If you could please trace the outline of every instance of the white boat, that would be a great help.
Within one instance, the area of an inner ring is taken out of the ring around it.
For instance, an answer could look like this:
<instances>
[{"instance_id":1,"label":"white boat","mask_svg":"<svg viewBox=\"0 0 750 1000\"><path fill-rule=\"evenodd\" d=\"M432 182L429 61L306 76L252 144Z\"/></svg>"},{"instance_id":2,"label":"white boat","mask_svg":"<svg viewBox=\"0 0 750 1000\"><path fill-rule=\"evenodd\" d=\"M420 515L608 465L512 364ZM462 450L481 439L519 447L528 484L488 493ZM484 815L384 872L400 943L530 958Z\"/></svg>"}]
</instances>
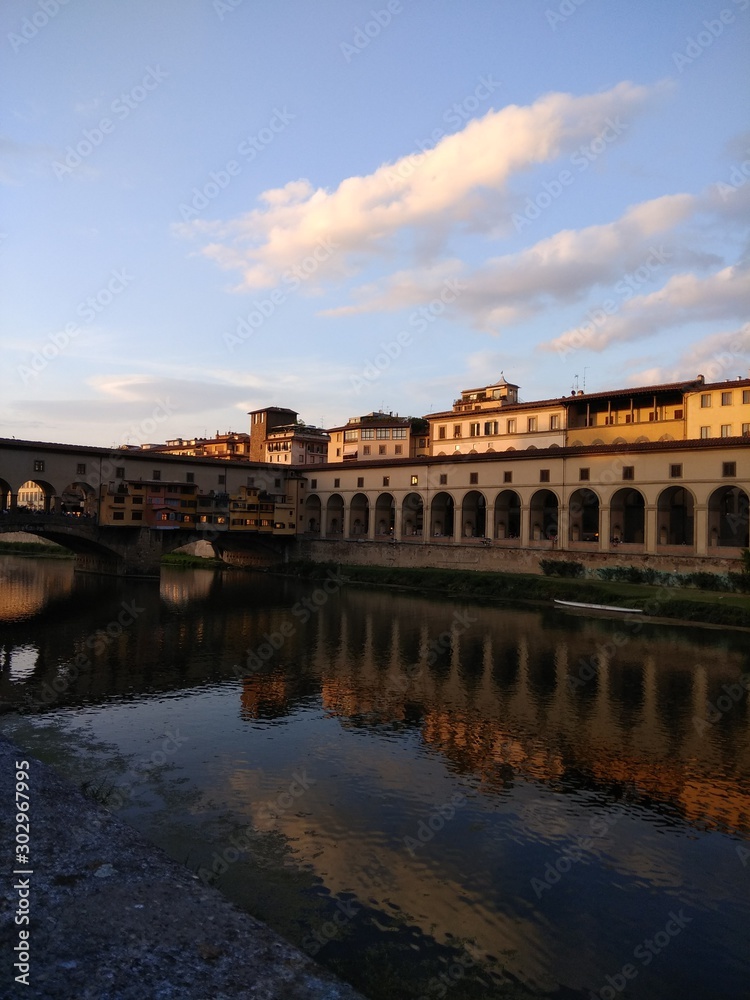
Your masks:
<instances>
[{"instance_id":1,"label":"white boat","mask_svg":"<svg viewBox=\"0 0 750 1000\"><path fill-rule=\"evenodd\" d=\"M554 599L555 604L561 606L585 610L628 613L643 613L643 609L638 608L611 606Z\"/></svg>"}]
</instances>

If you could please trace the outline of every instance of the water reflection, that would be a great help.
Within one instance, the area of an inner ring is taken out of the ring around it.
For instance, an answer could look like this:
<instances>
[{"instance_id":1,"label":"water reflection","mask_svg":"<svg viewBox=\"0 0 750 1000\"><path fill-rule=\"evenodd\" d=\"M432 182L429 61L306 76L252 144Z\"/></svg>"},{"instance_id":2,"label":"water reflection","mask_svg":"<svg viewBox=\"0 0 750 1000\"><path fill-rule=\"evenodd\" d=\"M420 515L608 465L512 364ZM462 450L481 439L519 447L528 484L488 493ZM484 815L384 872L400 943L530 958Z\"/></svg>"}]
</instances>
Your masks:
<instances>
[{"instance_id":1,"label":"water reflection","mask_svg":"<svg viewBox=\"0 0 750 1000\"><path fill-rule=\"evenodd\" d=\"M12 583L8 607L44 609L35 619L22 611L6 627L0 689L8 728L55 756L65 752L71 774L90 773L93 761L117 783L140 760L140 778L129 791L123 813L181 859L215 871L222 890L346 973L378 997L420 996L459 939L477 966L452 987L454 997L498 997L490 975L510 977L516 988L578 997L603 988L645 938L663 929L671 909L684 907L692 922L649 967L637 963L639 996L743 996L747 971L741 929L750 915L741 881L748 871L735 849L750 833L750 752L748 698L728 695L750 668L746 634L570 616L547 610L461 604L352 588L331 596L304 621L291 610L308 589L295 582L236 574L166 570L162 582L101 581L95 590L77 576L63 598L47 595L45 570L38 568L37 597L28 571ZM253 846L224 871L216 860L241 830ZM333 935L314 934L346 900L356 910ZM169 727L187 737L177 753L154 765ZM134 610L132 626L106 631L124 605ZM413 970L415 947L426 970L421 981ZM362 967L377 954L381 980ZM726 706L716 717L705 704Z\"/></svg>"}]
</instances>

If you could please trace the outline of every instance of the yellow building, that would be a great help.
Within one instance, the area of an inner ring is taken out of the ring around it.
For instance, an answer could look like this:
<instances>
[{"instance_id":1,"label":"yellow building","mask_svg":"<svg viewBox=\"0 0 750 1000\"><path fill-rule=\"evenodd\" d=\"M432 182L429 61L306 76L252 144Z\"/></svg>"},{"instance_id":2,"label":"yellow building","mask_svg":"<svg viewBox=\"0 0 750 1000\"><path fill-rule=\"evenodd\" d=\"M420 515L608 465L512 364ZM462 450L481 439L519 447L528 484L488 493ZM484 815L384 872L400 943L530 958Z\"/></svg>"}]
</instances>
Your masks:
<instances>
[{"instance_id":1,"label":"yellow building","mask_svg":"<svg viewBox=\"0 0 750 1000\"><path fill-rule=\"evenodd\" d=\"M479 454L480 453L561 446L565 443L565 427L566 409L563 400L546 400L529 403L518 402L519 386L508 382L501 376L499 381L485 387L463 390L459 399L455 400L451 410L428 414L426 418L430 428L430 442L429 453L434 456Z\"/></svg>"},{"instance_id":2,"label":"yellow building","mask_svg":"<svg viewBox=\"0 0 750 1000\"><path fill-rule=\"evenodd\" d=\"M329 430L330 441L328 463L337 463L357 461L365 462L375 460L398 460L408 458L419 453L427 453L428 446L426 432L412 435L412 419L377 411L362 416L350 418L346 425L335 427Z\"/></svg>"}]
</instances>

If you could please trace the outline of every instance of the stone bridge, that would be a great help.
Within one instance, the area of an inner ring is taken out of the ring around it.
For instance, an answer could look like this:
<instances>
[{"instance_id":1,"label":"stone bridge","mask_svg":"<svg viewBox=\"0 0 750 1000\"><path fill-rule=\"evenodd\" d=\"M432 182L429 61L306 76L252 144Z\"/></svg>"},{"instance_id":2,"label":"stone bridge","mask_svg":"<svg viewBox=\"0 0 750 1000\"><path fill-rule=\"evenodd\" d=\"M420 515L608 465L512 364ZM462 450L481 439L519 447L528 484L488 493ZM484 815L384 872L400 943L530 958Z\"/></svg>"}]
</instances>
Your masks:
<instances>
[{"instance_id":1,"label":"stone bridge","mask_svg":"<svg viewBox=\"0 0 750 1000\"><path fill-rule=\"evenodd\" d=\"M200 540L207 541L213 546L216 556L231 564L262 567L281 562L286 556L290 539L256 536L248 534L233 535L213 530L165 530L146 527L98 526L92 518L16 510L2 512L0 516L0 534L11 532L24 532L65 547L74 553L76 570L117 575L159 576L161 558L176 549Z\"/></svg>"}]
</instances>

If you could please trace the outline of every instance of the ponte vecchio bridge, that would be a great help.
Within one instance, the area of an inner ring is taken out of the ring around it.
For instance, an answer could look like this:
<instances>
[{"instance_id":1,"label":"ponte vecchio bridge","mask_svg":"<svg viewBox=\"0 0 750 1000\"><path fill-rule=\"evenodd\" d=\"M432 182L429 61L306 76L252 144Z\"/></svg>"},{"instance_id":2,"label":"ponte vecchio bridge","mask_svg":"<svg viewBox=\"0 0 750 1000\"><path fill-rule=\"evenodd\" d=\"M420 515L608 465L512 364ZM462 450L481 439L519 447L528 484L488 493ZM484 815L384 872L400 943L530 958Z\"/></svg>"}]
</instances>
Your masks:
<instances>
[{"instance_id":1,"label":"ponte vecchio bridge","mask_svg":"<svg viewBox=\"0 0 750 1000\"><path fill-rule=\"evenodd\" d=\"M229 561L242 557L243 561L265 563L282 558L285 538L296 532L296 502L300 479L293 471L258 463L176 456L127 447L110 449L0 438L0 533L23 531L64 546L76 554L76 569L114 574L158 574L161 556L197 540L209 540L218 556ZM251 496L263 498L266 518L234 518L245 530L229 532L230 497ZM130 499L141 501L143 512L133 512L126 523L116 505ZM32 506L25 505L23 488L34 486L39 500ZM284 523L279 523L279 505L284 505Z\"/></svg>"}]
</instances>

